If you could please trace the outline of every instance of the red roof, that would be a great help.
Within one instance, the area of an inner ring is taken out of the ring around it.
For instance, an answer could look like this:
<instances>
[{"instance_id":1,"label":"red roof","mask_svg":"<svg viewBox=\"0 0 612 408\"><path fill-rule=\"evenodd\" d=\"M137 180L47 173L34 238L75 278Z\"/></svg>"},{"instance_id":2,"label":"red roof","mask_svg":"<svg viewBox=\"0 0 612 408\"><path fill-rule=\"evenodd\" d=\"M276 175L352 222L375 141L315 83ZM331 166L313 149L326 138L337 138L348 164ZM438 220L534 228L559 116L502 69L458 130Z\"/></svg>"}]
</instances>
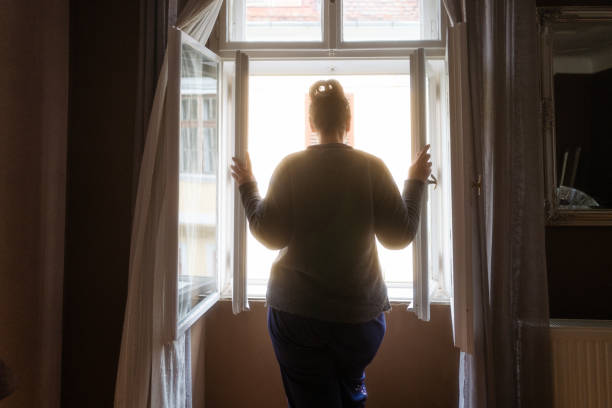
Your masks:
<instances>
[{"instance_id":1,"label":"red roof","mask_svg":"<svg viewBox=\"0 0 612 408\"><path fill-rule=\"evenodd\" d=\"M418 21L419 17L418 0L344 0L343 5L345 12L345 17L350 21ZM289 6L279 6L271 7L265 2L259 3L255 2L252 6L247 3L247 22L297 21L310 22L319 21L321 0L303 0L295 2L288 2ZM298 6L291 5L297 3L302 5Z\"/></svg>"}]
</instances>

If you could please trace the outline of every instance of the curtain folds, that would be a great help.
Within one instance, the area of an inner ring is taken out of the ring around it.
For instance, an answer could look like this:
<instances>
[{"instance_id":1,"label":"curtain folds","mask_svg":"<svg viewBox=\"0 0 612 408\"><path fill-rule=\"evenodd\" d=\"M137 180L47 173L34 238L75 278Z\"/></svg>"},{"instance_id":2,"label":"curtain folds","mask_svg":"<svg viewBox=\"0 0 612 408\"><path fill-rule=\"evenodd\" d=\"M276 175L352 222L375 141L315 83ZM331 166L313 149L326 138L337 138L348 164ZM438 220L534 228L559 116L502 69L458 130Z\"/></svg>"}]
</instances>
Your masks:
<instances>
[{"instance_id":1,"label":"curtain folds","mask_svg":"<svg viewBox=\"0 0 612 408\"><path fill-rule=\"evenodd\" d=\"M177 26L183 31L203 44L205 44L211 33L218 16L221 7L224 2L216 0L190 0L185 6L179 17Z\"/></svg>"},{"instance_id":2,"label":"curtain folds","mask_svg":"<svg viewBox=\"0 0 612 408\"><path fill-rule=\"evenodd\" d=\"M177 229L178 215L176 209L178 155L172 147L177 142L168 139L171 133L166 128L167 113L180 108L166 98L168 79L168 47L166 52L159 76L147 129L146 138L139 176L133 220L129 272L128 293L115 393L115 408L144 408L148 407L191 408L191 375L189 345L189 331L174 339L175 329L170 322L175 322L167 315L175 310L176 294L167 294L168 282L176 277L176 254L178 243L168 239L168 232ZM197 37L203 44L211 31L221 6L222 0L190 0L178 24L187 34Z\"/></svg>"},{"instance_id":3,"label":"curtain folds","mask_svg":"<svg viewBox=\"0 0 612 408\"><path fill-rule=\"evenodd\" d=\"M494 407L546 407L551 405L550 368L548 329L548 297L545 265L542 146L540 127L536 14L534 1L512 0L504 2L489 0L458 1L444 0L451 24L448 32L451 112L451 144L465 149L453 152L455 161L465 159L464 176L453 174L453 198L463 196L464 213L472 217L458 238L470 238L469 244L454 246L453 307L455 343L461 350L459 381L459 406L467 408Z\"/></svg>"}]
</instances>

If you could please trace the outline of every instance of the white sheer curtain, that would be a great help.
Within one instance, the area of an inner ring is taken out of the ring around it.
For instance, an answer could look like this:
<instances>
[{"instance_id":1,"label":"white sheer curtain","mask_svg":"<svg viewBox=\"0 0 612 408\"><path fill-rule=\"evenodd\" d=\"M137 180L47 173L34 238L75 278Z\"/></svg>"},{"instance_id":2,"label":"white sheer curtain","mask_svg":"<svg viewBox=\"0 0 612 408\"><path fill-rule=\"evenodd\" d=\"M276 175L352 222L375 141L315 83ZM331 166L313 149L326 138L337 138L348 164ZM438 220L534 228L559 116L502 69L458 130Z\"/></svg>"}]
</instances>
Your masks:
<instances>
[{"instance_id":1,"label":"white sheer curtain","mask_svg":"<svg viewBox=\"0 0 612 408\"><path fill-rule=\"evenodd\" d=\"M170 237L177 237L178 221L178 141L168 139L167 125L168 113L179 109L178 103L165 98L168 81L169 49L166 54L159 78L148 126L144 152L141 166L132 231L128 295L115 393L115 408L136 408L155 407L191 408L191 377L189 345L189 331L175 339L175 318L168 313L176 312L176 293L168 293L171 280L177 278L177 259L178 243ZM179 18L178 27L204 44L209 36L222 4L222 0L190 0Z\"/></svg>"}]
</instances>

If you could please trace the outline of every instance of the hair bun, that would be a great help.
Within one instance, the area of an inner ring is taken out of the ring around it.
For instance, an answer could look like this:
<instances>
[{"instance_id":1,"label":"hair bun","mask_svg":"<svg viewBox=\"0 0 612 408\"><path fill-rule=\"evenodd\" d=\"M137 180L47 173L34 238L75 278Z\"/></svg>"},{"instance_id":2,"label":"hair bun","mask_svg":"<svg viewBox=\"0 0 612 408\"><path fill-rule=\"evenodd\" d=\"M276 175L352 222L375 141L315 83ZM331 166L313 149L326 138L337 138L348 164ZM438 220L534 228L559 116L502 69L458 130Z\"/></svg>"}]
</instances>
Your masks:
<instances>
[{"instance_id":1,"label":"hair bun","mask_svg":"<svg viewBox=\"0 0 612 408\"><path fill-rule=\"evenodd\" d=\"M337 80L331 79L329 80L321 80L312 85L310 89L310 94L311 98L316 98L332 96L336 96L343 95L343 91L341 86Z\"/></svg>"},{"instance_id":2,"label":"hair bun","mask_svg":"<svg viewBox=\"0 0 612 408\"><path fill-rule=\"evenodd\" d=\"M309 109L309 116L314 129L322 134L328 134L334 132L344 132L351 115L349 102L340 83L334 79L316 81L309 89L309 94L311 101Z\"/></svg>"}]
</instances>

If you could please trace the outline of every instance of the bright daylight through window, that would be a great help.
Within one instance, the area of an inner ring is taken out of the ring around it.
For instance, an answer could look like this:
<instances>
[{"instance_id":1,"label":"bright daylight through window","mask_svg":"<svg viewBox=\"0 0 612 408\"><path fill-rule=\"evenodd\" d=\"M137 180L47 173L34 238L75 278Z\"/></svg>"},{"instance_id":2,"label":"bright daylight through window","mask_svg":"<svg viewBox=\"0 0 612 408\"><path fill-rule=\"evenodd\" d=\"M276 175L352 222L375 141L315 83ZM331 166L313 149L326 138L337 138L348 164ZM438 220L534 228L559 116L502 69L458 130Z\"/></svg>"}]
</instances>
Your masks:
<instances>
[{"instance_id":1,"label":"bright daylight through window","mask_svg":"<svg viewBox=\"0 0 612 408\"><path fill-rule=\"evenodd\" d=\"M230 41L311 41L316 42L322 40L322 13L321 0L229 0Z\"/></svg>"},{"instance_id":2,"label":"bright daylight through window","mask_svg":"<svg viewBox=\"0 0 612 408\"><path fill-rule=\"evenodd\" d=\"M261 194L265 195L272 172L283 157L318 142L311 130L308 122L309 86L319 79L336 78L341 82L348 97L352 112L352 125L345 142L353 147L373 154L383 159L400 190L406 180L411 159L411 122L409 61L405 59L381 61L348 60L340 61L295 61L289 62L251 61L251 75L249 81L249 150ZM388 250L378 243L377 248L390 299L403 301L412 299L413 267L411 246L402 250ZM264 297L271 265L278 254L264 247L249 233L247 244L248 297ZM450 212L445 213L443 200L448 199L441 189L431 193L429 204L430 220L422 220L436 227L430 232L430 242L450 249ZM436 123L444 116L440 114L440 95L444 95L444 89L440 89L440 80L444 75L444 61L429 61L430 106L434 111L429 116L433 124L428 127L435 143L442 140L436 133L444 132L444 127ZM449 258L441 252L433 251L430 255L430 287L433 298L439 300L448 299L448 283L443 270L450 266ZM444 178L441 170L434 172L438 178ZM316 70L319 74L304 74ZM326 70L332 74L321 75ZM332 75L340 70L342 74Z\"/></svg>"},{"instance_id":3,"label":"bright daylight through window","mask_svg":"<svg viewBox=\"0 0 612 408\"><path fill-rule=\"evenodd\" d=\"M342 17L343 39L347 41L392 41L427 40L438 39L439 33L439 2L435 1L407 0L400 1L392 0L344 0L342 4Z\"/></svg>"},{"instance_id":4,"label":"bright daylight through window","mask_svg":"<svg viewBox=\"0 0 612 408\"><path fill-rule=\"evenodd\" d=\"M342 23L342 40L347 42L362 41L399 41L438 40L440 31L440 2L435 0L344 0L338 13ZM229 0L229 40L236 42L319 42L324 38L322 20L327 2L320 0Z\"/></svg>"}]
</instances>

